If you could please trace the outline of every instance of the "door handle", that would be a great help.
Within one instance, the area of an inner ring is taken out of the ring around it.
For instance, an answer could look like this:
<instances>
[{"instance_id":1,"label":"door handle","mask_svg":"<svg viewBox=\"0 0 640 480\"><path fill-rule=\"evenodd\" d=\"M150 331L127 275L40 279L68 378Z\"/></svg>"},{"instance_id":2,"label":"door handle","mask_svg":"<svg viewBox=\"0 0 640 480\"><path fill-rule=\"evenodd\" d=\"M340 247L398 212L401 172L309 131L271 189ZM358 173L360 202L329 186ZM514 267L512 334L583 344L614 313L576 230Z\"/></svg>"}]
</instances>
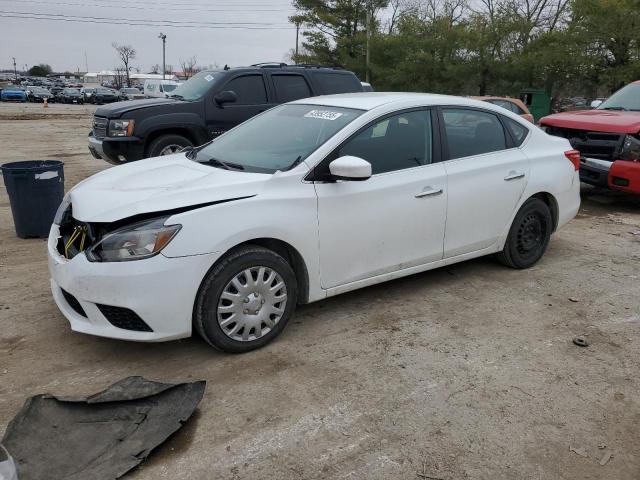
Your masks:
<instances>
[{"instance_id":1,"label":"door handle","mask_svg":"<svg viewBox=\"0 0 640 480\"><path fill-rule=\"evenodd\" d=\"M520 173L513 171L511 171L504 179L505 181L509 181L518 179L523 178L525 177L525 173Z\"/></svg>"},{"instance_id":2,"label":"door handle","mask_svg":"<svg viewBox=\"0 0 640 480\"><path fill-rule=\"evenodd\" d=\"M435 189L430 187L426 187L423 191L415 195L415 198L421 198L429 196L434 196L439 195L443 193L443 189Z\"/></svg>"}]
</instances>

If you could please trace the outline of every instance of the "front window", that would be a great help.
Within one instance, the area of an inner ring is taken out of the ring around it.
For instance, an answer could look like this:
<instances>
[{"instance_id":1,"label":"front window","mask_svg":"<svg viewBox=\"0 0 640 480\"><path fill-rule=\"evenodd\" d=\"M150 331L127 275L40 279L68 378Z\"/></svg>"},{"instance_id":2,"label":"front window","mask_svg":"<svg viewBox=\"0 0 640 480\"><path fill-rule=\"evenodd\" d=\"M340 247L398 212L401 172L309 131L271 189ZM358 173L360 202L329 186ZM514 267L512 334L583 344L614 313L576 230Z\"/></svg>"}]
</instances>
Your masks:
<instances>
[{"instance_id":1,"label":"front window","mask_svg":"<svg viewBox=\"0 0 640 480\"><path fill-rule=\"evenodd\" d=\"M329 106L290 104L276 107L242 124L200 149L193 160L218 167L257 172L272 173L278 170L286 170L302 161L345 126L363 113L359 110Z\"/></svg>"},{"instance_id":2,"label":"front window","mask_svg":"<svg viewBox=\"0 0 640 480\"><path fill-rule=\"evenodd\" d=\"M607 100L606 100L597 108L601 110L607 110L640 111L640 83L634 83L626 86L616 92Z\"/></svg>"},{"instance_id":3,"label":"front window","mask_svg":"<svg viewBox=\"0 0 640 480\"><path fill-rule=\"evenodd\" d=\"M162 85L164 93L165 92L171 92L175 90L177 86L178 85L170 84L164 84Z\"/></svg>"},{"instance_id":4,"label":"front window","mask_svg":"<svg viewBox=\"0 0 640 480\"><path fill-rule=\"evenodd\" d=\"M197 100L206 94L215 83L218 80L225 74L223 72L211 71L204 71L195 75L185 82L179 85L173 92L171 96L174 96L189 101Z\"/></svg>"}]
</instances>

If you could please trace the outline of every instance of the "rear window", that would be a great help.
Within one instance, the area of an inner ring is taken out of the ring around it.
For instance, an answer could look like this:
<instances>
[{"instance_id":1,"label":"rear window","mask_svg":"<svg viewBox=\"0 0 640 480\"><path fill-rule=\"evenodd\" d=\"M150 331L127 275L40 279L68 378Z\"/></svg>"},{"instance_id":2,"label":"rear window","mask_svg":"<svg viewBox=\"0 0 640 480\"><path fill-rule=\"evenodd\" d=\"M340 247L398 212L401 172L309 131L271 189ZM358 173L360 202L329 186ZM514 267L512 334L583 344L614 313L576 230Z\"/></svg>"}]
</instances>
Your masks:
<instances>
[{"instance_id":1,"label":"rear window","mask_svg":"<svg viewBox=\"0 0 640 480\"><path fill-rule=\"evenodd\" d=\"M510 133L514 140L515 146L520 146L524 141L529 133L528 129L519 123L511 119L506 117L502 117Z\"/></svg>"},{"instance_id":2,"label":"rear window","mask_svg":"<svg viewBox=\"0 0 640 480\"><path fill-rule=\"evenodd\" d=\"M333 72L312 72L314 78L320 85L323 94L333 94L357 92L363 91L363 88L359 80L353 74Z\"/></svg>"}]
</instances>

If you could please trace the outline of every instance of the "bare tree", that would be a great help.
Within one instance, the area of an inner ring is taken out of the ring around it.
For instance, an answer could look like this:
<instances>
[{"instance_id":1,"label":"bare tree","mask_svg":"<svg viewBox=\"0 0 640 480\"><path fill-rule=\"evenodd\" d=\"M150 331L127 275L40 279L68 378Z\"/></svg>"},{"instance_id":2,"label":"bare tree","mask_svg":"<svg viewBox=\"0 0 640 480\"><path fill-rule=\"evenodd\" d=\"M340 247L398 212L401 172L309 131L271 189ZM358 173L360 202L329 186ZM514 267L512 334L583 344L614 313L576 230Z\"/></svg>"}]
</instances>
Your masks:
<instances>
[{"instance_id":1,"label":"bare tree","mask_svg":"<svg viewBox=\"0 0 640 480\"><path fill-rule=\"evenodd\" d=\"M123 67L122 66L118 66L114 68L114 82L116 89L118 89L122 88L125 76L125 71Z\"/></svg>"},{"instance_id":2,"label":"bare tree","mask_svg":"<svg viewBox=\"0 0 640 480\"><path fill-rule=\"evenodd\" d=\"M132 60L136 58L136 50L132 46L128 45L120 45L113 41L112 46L116 51L122 62L126 75L127 82L127 86L131 85L129 75L130 71L130 67L129 65Z\"/></svg>"},{"instance_id":3,"label":"bare tree","mask_svg":"<svg viewBox=\"0 0 640 480\"><path fill-rule=\"evenodd\" d=\"M200 71L200 69L197 65L197 59L195 55L185 60L180 59L179 63L186 79L188 79Z\"/></svg>"},{"instance_id":4,"label":"bare tree","mask_svg":"<svg viewBox=\"0 0 640 480\"><path fill-rule=\"evenodd\" d=\"M165 68L165 72L164 73L169 75L173 75L173 65L171 64L166 64Z\"/></svg>"},{"instance_id":5,"label":"bare tree","mask_svg":"<svg viewBox=\"0 0 640 480\"><path fill-rule=\"evenodd\" d=\"M154 74L158 74L160 73L162 68L159 64L156 64L151 66L151 69L149 73Z\"/></svg>"}]
</instances>

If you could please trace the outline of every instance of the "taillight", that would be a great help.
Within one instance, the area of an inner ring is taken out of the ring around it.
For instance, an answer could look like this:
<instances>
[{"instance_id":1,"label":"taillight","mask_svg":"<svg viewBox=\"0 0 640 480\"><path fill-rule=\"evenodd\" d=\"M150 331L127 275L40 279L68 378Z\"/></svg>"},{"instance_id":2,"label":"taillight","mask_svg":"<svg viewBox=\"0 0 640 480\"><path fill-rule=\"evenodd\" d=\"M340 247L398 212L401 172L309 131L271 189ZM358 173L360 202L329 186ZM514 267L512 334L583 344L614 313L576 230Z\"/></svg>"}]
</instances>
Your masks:
<instances>
[{"instance_id":1,"label":"taillight","mask_svg":"<svg viewBox=\"0 0 640 480\"><path fill-rule=\"evenodd\" d=\"M564 152L564 154L569 161L573 164L576 171L578 171L580 167L580 152L576 150L571 150Z\"/></svg>"}]
</instances>

